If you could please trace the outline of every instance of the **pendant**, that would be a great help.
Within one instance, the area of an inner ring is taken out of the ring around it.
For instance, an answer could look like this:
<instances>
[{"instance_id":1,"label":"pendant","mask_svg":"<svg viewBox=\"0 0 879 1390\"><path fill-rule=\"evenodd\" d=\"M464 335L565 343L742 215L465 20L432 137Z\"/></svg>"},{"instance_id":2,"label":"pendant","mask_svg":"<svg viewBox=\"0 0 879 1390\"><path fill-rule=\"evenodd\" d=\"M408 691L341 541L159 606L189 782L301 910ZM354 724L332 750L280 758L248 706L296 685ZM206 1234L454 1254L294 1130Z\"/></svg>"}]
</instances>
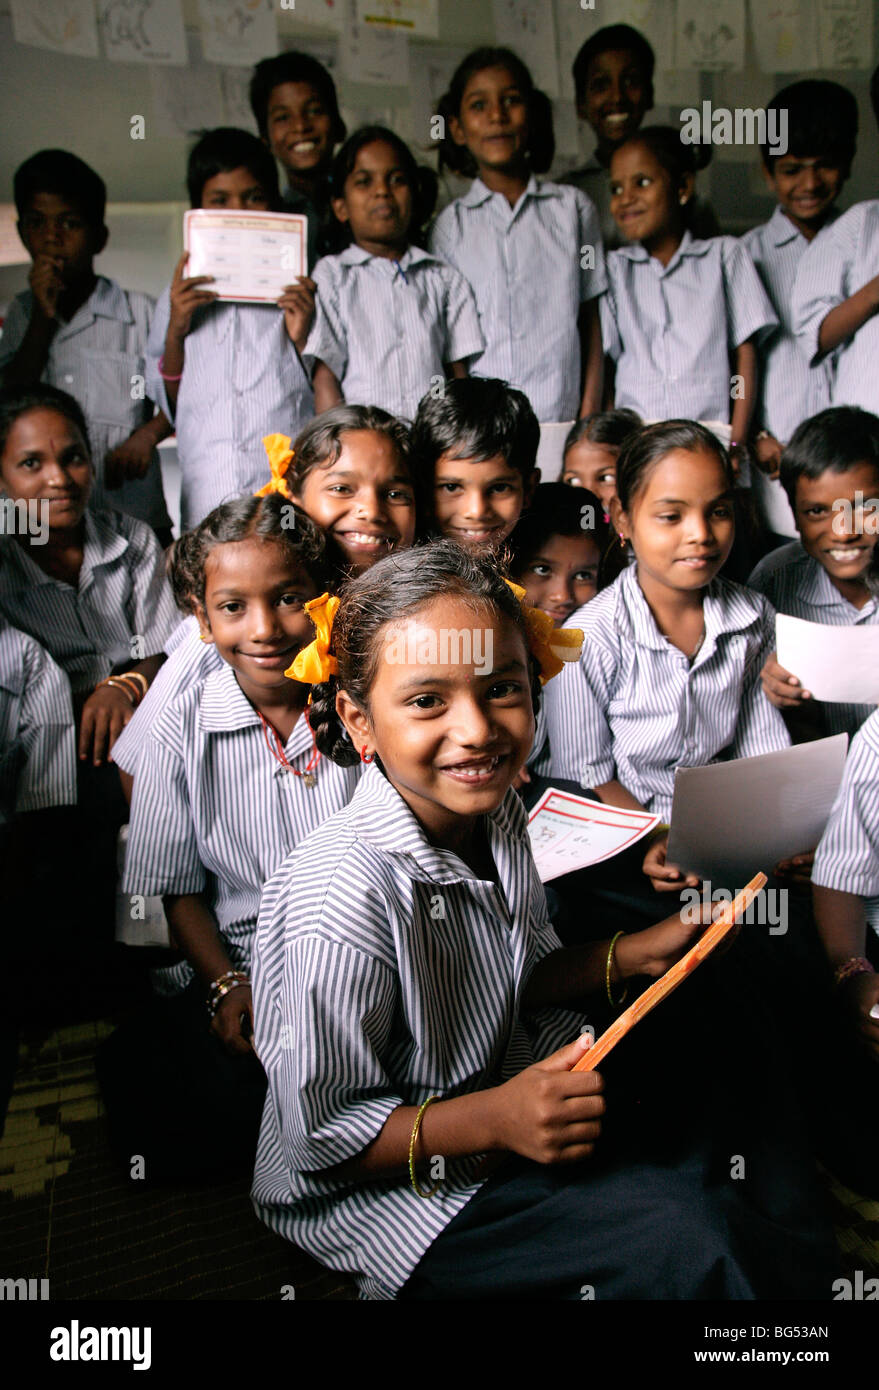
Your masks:
<instances>
[{"instance_id":1,"label":"pendant","mask_svg":"<svg viewBox=\"0 0 879 1390\"><path fill-rule=\"evenodd\" d=\"M316 778L314 774L310 772L304 772L302 775L302 780L306 788L310 789L314 787L316 783Z\"/></svg>"}]
</instances>

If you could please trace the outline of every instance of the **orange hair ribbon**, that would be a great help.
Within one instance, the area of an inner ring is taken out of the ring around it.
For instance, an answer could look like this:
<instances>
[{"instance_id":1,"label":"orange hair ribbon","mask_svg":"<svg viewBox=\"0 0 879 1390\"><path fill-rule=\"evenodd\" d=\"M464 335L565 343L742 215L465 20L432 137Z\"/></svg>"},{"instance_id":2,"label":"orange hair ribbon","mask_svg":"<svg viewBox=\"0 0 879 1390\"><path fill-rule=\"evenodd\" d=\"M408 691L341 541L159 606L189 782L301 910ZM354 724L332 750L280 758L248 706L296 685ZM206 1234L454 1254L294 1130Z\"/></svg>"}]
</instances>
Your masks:
<instances>
[{"instance_id":1,"label":"orange hair ribbon","mask_svg":"<svg viewBox=\"0 0 879 1390\"><path fill-rule=\"evenodd\" d=\"M338 672L337 660L329 651L333 623L340 601L338 597L326 593L307 602L304 607L317 631L313 641L298 652L292 664L285 672L286 677L311 685L321 684Z\"/></svg>"},{"instance_id":2,"label":"orange hair ribbon","mask_svg":"<svg viewBox=\"0 0 879 1390\"><path fill-rule=\"evenodd\" d=\"M271 480L253 495L259 497L269 495L276 492L293 501L286 480L286 474L295 452L290 448L290 437L280 434L265 436L262 441L267 454L271 470Z\"/></svg>"},{"instance_id":3,"label":"orange hair ribbon","mask_svg":"<svg viewBox=\"0 0 879 1390\"><path fill-rule=\"evenodd\" d=\"M538 665L538 672L541 685L545 684L562 670L565 663L578 660L585 635L580 629L556 628L551 617L543 611L524 602L526 595L525 589L507 579L506 583L520 604L525 624L529 648Z\"/></svg>"}]
</instances>

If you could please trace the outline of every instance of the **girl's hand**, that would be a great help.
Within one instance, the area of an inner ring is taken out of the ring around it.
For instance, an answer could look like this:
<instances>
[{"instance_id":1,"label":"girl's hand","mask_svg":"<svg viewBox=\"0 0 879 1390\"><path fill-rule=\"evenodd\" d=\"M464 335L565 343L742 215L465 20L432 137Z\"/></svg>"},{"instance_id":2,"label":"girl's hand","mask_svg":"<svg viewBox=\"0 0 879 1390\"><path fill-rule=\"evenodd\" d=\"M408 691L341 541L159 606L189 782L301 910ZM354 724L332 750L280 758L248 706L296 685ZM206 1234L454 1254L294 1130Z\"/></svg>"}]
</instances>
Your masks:
<instances>
[{"instance_id":1,"label":"girl's hand","mask_svg":"<svg viewBox=\"0 0 879 1390\"><path fill-rule=\"evenodd\" d=\"M218 292L202 289L201 286L214 281L214 277L207 275L184 278L183 271L190 252L184 252L176 266L170 290L170 315L166 341L180 343L190 331L193 314L197 308L218 299Z\"/></svg>"},{"instance_id":2,"label":"girl's hand","mask_svg":"<svg viewBox=\"0 0 879 1390\"><path fill-rule=\"evenodd\" d=\"M779 861L773 870L776 876L787 878L794 883L807 884L811 882L812 868L816 850L813 849Z\"/></svg>"},{"instance_id":3,"label":"girl's hand","mask_svg":"<svg viewBox=\"0 0 879 1390\"><path fill-rule=\"evenodd\" d=\"M862 973L849 978L839 986L844 1005L861 1039L871 1052L875 1059L879 1062L879 1018L870 1017L871 1009L879 1004L879 974Z\"/></svg>"},{"instance_id":4,"label":"girl's hand","mask_svg":"<svg viewBox=\"0 0 879 1390\"><path fill-rule=\"evenodd\" d=\"M29 285L34 299L41 313L46 319L55 320L58 300L63 290L64 285L61 273L62 259L44 254L40 254L35 258L28 276Z\"/></svg>"},{"instance_id":5,"label":"girl's hand","mask_svg":"<svg viewBox=\"0 0 879 1390\"><path fill-rule=\"evenodd\" d=\"M812 699L811 692L802 689L798 678L787 671L778 664L776 652L771 652L761 673L761 679L764 691L771 703L780 709L797 708L806 700Z\"/></svg>"},{"instance_id":6,"label":"girl's hand","mask_svg":"<svg viewBox=\"0 0 879 1390\"><path fill-rule=\"evenodd\" d=\"M772 435L766 433L754 441L753 453L762 471L772 479L778 479L781 459L785 446Z\"/></svg>"},{"instance_id":7,"label":"girl's hand","mask_svg":"<svg viewBox=\"0 0 879 1390\"><path fill-rule=\"evenodd\" d=\"M642 871L649 877L656 892L678 892L685 887L696 887L702 881L694 874L684 875L682 870L677 866L666 861L667 834L654 840L647 851L642 864Z\"/></svg>"},{"instance_id":8,"label":"girl's hand","mask_svg":"<svg viewBox=\"0 0 879 1390\"><path fill-rule=\"evenodd\" d=\"M538 1063L526 1069L489 1093L495 1110L494 1123L499 1147L519 1154L536 1162L548 1164L575 1162L589 1156L600 1133L600 1117L606 1109L602 1095L603 1082L599 1072L575 1072L571 1070L592 1044L589 1037L575 1041Z\"/></svg>"},{"instance_id":9,"label":"girl's hand","mask_svg":"<svg viewBox=\"0 0 879 1390\"><path fill-rule=\"evenodd\" d=\"M146 476L151 462L155 443L154 434L148 426L141 426L106 455L104 465L104 483L109 489L118 488L125 480L140 479Z\"/></svg>"},{"instance_id":10,"label":"girl's hand","mask_svg":"<svg viewBox=\"0 0 879 1390\"><path fill-rule=\"evenodd\" d=\"M308 277L300 277L296 283L286 286L276 304L284 311L286 331L299 352L303 352L315 313L315 295L317 291L317 284Z\"/></svg>"},{"instance_id":11,"label":"girl's hand","mask_svg":"<svg viewBox=\"0 0 879 1390\"><path fill-rule=\"evenodd\" d=\"M108 755L114 743L134 714L134 707L124 691L118 687L102 685L88 698L83 707L80 725L79 742L79 758L85 760L91 751L94 765L99 766Z\"/></svg>"},{"instance_id":12,"label":"girl's hand","mask_svg":"<svg viewBox=\"0 0 879 1390\"><path fill-rule=\"evenodd\" d=\"M253 1051L250 1039L253 1033L253 1007L251 986L242 984L230 990L223 998L210 1025L211 1029L222 1042L231 1054L246 1055Z\"/></svg>"},{"instance_id":13,"label":"girl's hand","mask_svg":"<svg viewBox=\"0 0 879 1390\"><path fill-rule=\"evenodd\" d=\"M700 904L699 908L679 911L654 926L619 938L614 949L614 959L621 976L625 978L640 975L659 978L683 955L713 920L712 904Z\"/></svg>"}]
</instances>

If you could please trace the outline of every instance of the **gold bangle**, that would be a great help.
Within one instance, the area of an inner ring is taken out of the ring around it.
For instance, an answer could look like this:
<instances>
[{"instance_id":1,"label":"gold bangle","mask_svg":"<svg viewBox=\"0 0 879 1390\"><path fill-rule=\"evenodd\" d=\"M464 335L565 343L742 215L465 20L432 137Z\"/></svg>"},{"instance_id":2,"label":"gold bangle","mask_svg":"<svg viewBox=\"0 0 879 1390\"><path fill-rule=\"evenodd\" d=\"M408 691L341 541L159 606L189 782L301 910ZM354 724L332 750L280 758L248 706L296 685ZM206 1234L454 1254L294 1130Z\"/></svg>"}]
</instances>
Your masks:
<instances>
[{"instance_id":1,"label":"gold bangle","mask_svg":"<svg viewBox=\"0 0 879 1390\"><path fill-rule=\"evenodd\" d=\"M424 1113L431 1103L440 1099L438 1095L433 1095L422 1104L417 1113L410 1138L408 1162L411 1186L419 1198L429 1198L436 1192L439 1186L438 1180L429 1191L424 1191L419 1185L415 1171L414 1154L417 1138Z\"/></svg>"},{"instance_id":2,"label":"gold bangle","mask_svg":"<svg viewBox=\"0 0 879 1390\"><path fill-rule=\"evenodd\" d=\"M618 931L611 940L607 955L605 980L607 997L611 1006L615 1008L620 1006L625 1002L628 992L628 985L624 986L622 994L618 1000L614 1000L611 989L611 975L614 959L614 949L618 939L627 933L623 931Z\"/></svg>"},{"instance_id":3,"label":"gold bangle","mask_svg":"<svg viewBox=\"0 0 879 1390\"><path fill-rule=\"evenodd\" d=\"M95 692L103 686L108 686L116 689L120 689L128 698L133 708L137 707L138 701L136 696L131 687L123 683L121 678L112 676L102 681L95 687Z\"/></svg>"},{"instance_id":4,"label":"gold bangle","mask_svg":"<svg viewBox=\"0 0 879 1390\"><path fill-rule=\"evenodd\" d=\"M132 670L120 674L120 678L141 683L141 694L140 699L144 698L149 688L149 683L143 673Z\"/></svg>"}]
</instances>

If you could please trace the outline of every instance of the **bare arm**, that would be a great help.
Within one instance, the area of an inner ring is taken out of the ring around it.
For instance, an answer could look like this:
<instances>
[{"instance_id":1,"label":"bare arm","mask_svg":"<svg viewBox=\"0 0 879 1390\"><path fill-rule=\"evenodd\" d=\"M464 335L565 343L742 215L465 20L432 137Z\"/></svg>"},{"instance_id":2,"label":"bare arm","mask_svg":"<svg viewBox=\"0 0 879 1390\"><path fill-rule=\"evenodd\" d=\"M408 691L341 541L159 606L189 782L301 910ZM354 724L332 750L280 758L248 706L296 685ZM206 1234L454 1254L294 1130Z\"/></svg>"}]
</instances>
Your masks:
<instances>
[{"instance_id":1,"label":"bare arm","mask_svg":"<svg viewBox=\"0 0 879 1390\"><path fill-rule=\"evenodd\" d=\"M818 338L818 346L822 353L830 352L857 332L863 324L879 310L879 276L875 276L861 289L829 311L821 323Z\"/></svg>"},{"instance_id":2,"label":"bare arm","mask_svg":"<svg viewBox=\"0 0 879 1390\"><path fill-rule=\"evenodd\" d=\"M344 399L339 382L335 375L326 364L319 360L316 363L313 378L313 387L315 403L315 414L320 414L324 411L342 403Z\"/></svg>"},{"instance_id":3,"label":"bare arm","mask_svg":"<svg viewBox=\"0 0 879 1390\"><path fill-rule=\"evenodd\" d=\"M604 363L598 302L594 297L581 305L578 320L581 348L581 364L582 390L579 417L583 418L601 409Z\"/></svg>"},{"instance_id":4,"label":"bare arm","mask_svg":"<svg viewBox=\"0 0 879 1390\"><path fill-rule=\"evenodd\" d=\"M734 374L742 379L742 391L733 402L731 417L731 438L742 446L748 437L751 419L755 405L758 377L757 352L753 340L749 339L734 350L733 357L733 366Z\"/></svg>"}]
</instances>

